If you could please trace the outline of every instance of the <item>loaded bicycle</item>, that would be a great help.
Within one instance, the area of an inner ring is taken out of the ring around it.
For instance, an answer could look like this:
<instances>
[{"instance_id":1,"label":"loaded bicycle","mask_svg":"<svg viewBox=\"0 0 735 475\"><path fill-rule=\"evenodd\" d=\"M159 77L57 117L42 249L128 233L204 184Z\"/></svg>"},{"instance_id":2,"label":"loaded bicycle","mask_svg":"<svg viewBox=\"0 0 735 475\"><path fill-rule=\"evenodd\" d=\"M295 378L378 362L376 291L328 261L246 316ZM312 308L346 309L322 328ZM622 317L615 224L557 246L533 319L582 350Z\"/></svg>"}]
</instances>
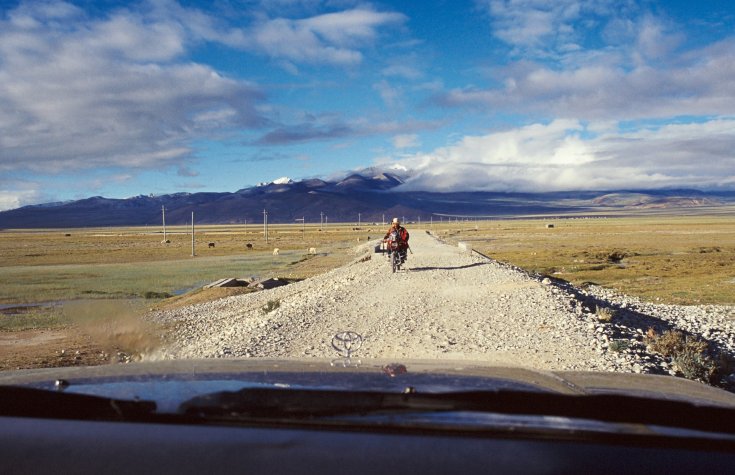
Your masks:
<instances>
[{"instance_id":1,"label":"loaded bicycle","mask_svg":"<svg viewBox=\"0 0 735 475\"><path fill-rule=\"evenodd\" d=\"M388 254L391 263L392 271L395 272L400 269L407 259L407 253L410 248L408 244L409 234L406 229L401 226L398 218L394 218L391 227L386 234L383 241L384 249Z\"/></svg>"},{"instance_id":2,"label":"loaded bicycle","mask_svg":"<svg viewBox=\"0 0 735 475\"><path fill-rule=\"evenodd\" d=\"M386 251L387 251L392 270L393 273L401 269L401 267L405 262L407 256L406 253L406 249L402 249L398 241L388 239L384 241Z\"/></svg>"}]
</instances>

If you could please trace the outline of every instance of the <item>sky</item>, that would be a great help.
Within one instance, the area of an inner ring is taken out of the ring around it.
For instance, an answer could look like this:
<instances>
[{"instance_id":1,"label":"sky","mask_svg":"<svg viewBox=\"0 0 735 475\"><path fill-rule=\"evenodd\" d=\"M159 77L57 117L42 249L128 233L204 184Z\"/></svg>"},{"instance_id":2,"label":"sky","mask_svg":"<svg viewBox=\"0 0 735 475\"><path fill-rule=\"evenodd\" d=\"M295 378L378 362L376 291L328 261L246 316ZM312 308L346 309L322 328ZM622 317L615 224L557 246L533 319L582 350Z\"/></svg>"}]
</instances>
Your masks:
<instances>
[{"instance_id":1,"label":"sky","mask_svg":"<svg viewBox=\"0 0 735 475\"><path fill-rule=\"evenodd\" d=\"M233 191L286 176L296 179L334 177L367 167L404 168L411 172L402 190L463 191L534 191L693 188L705 190L734 190L735 182L735 4L729 0L674 1L594 0L424 0L420 1L282 0L5 1L0 0L0 211L27 205L102 196L113 198L182 192Z\"/></svg>"}]
</instances>

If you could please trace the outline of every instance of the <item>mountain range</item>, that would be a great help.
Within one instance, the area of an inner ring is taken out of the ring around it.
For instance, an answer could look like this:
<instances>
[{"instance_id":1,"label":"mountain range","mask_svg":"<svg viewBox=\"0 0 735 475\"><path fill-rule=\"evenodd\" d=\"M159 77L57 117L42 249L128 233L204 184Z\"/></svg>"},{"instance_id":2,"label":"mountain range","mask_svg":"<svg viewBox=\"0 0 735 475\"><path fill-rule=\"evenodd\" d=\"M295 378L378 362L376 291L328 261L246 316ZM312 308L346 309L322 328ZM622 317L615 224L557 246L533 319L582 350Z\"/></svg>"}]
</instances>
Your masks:
<instances>
[{"instance_id":1,"label":"mountain range","mask_svg":"<svg viewBox=\"0 0 735 475\"><path fill-rule=\"evenodd\" d=\"M337 180L308 179L294 182L286 177L233 192L179 193L155 196L139 196L123 199L113 199L97 196L74 201L26 206L0 213L0 228L48 228L151 225L161 224L163 207L168 225L190 224L193 211L196 224L262 223L267 210L269 223L291 223L303 219L308 223L321 222L382 222L396 216L405 220L440 220L449 217L512 217L534 215L562 215L572 213L611 213L622 210L641 213L647 210L711 207L735 204L735 192L706 192L695 190L591 191L537 193L508 193L477 191L443 193L419 191L401 191L404 180L399 173L389 173L368 169Z\"/></svg>"}]
</instances>

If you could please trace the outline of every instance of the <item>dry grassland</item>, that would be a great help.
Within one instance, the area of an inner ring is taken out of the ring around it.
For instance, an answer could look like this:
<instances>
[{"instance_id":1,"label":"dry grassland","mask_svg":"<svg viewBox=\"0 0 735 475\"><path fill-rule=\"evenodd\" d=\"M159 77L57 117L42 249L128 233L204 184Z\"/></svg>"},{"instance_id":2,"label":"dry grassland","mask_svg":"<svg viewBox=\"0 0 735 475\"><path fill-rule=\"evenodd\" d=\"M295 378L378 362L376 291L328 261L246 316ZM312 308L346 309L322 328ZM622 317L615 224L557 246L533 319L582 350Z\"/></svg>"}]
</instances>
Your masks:
<instances>
[{"instance_id":1,"label":"dry grassland","mask_svg":"<svg viewBox=\"0 0 735 475\"><path fill-rule=\"evenodd\" d=\"M0 267L82 264L101 264L179 260L191 257L191 235L190 228L178 226L168 228L166 236L170 243L163 243L163 234L159 228L93 228L57 230L10 230L0 231ZM246 255L271 252L275 249L304 251L314 246L320 254L329 253L336 248L342 248L346 243L353 244L356 238L365 239L372 230L376 235L382 230L363 227L358 230L346 225L330 225L320 231L318 226L308 225L303 228L299 225L269 225L268 242L264 239L263 227L252 225L231 225L227 226L201 226L195 228L195 254L200 257ZM246 244L251 244L253 248L247 249ZM209 247L209 243L214 243L214 247Z\"/></svg>"},{"instance_id":2,"label":"dry grassland","mask_svg":"<svg viewBox=\"0 0 735 475\"><path fill-rule=\"evenodd\" d=\"M654 216L643 217L574 219L541 219L468 222L455 224L455 229L436 227L440 235L444 235L455 241L467 241L475 249L500 261L507 262L532 272L549 275L580 285L593 283L652 301L677 304L735 304L735 219L729 216Z\"/></svg>"}]
</instances>

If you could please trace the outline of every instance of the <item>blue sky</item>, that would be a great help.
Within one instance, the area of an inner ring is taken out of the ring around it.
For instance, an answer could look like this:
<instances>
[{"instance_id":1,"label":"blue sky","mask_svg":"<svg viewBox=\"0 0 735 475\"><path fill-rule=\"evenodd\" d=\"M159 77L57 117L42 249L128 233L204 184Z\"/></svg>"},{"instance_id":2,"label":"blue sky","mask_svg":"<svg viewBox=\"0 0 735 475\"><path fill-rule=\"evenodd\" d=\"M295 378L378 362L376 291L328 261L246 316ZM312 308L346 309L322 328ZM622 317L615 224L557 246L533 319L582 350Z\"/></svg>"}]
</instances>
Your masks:
<instances>
[{"instance_id":1,"label":"blue sky","mask_svg":"<svg viewBox=\"0 0 735 475\"><path fill-rule=\"evenodd\" d=\"M169 0L121 1L0 1L0 209L97 195L122 198L140 194L235 190L282 177L328 177L369 166L402 167L412 172L403 189L529 191L690 187L704 189L735 189L735 7L730 1L507 0L386 2L291 0L183 1Z\"/></svg>"}]
</instances>

